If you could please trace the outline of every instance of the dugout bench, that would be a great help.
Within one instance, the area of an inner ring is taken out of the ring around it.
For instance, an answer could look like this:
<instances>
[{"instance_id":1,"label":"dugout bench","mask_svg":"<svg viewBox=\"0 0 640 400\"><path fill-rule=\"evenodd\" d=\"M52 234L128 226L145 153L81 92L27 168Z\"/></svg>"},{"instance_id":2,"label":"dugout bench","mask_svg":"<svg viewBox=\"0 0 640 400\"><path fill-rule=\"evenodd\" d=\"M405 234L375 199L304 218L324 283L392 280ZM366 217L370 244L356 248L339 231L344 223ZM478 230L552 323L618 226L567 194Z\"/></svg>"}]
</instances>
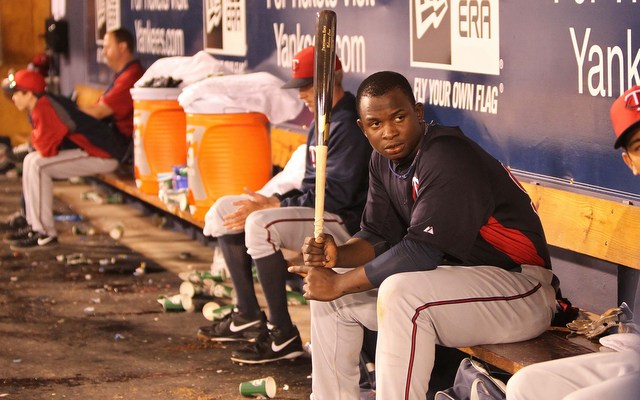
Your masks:
<instances>
[{"instance_id":1,"label":"dugout bench","mask_svg":"<svg viewBox=\"0 0 640 400\"><path fill-rule=\"evenodd\" d=\"M549 245L613 263L618 265L618 290L628 275L637 275L640 268L640 207L625 203L602 199L532 183L526 183L519 178L532 200L541 219ZM553 327L537 338L522 342L508 344L484 345L462 348L460 350L472 356L482 360L511 374L530 364L599 351L599 344L581 336L569 337L569 329Z\"/></svg>"},{"instance_id":2,"label":"dugout bench","mask_svg":"<svg viewBox=\"0 0 640 400\"><path fill-rule=\"evenodd\" d=\"M640 269L640 206L595 197L536 183L527 183L526 178L518 177L530 196L541 218L548 244L555 247L609 262L618 265L618 290L628 276L635 282ZM569 329L552 327L540 336L527 341L507 344L483 345L460 348L461 351L511 374L530 364L599 351L599 344L581 336L569 337ZM174 216L200 229L204 226L204 221L195 219L188 211L170 209L156 196L143 193L137 189L132 178L122 178L113 173L97 175L95 179ZM272 162L275 167L283 167L294 150L306 141L306 136L302 130L287 126L271 128ZM103 91L99 88L88 85L77 85L75 89L78 104L93 104Z\"/></svg>"}]
</instances>

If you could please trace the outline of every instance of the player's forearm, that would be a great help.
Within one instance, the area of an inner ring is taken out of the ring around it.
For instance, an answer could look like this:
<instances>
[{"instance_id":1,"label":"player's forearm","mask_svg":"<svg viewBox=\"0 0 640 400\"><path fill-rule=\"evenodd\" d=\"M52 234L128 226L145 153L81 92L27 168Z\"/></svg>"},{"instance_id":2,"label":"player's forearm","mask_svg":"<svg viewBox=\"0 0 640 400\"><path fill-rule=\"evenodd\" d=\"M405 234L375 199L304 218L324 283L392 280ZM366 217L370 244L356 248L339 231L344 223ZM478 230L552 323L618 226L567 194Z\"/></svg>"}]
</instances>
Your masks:
<instances>
[{"instance_id":1,"label":"player's forearm","mask_svg":"<svg viewBox=\"0 0 640 400\"><path fill-rule=\"evenodd\" d=\"M339 297L347 294L360 292L368 290L374 287L369 281L366 275L363 267L358 267L344 274L339 274L335 275L335 288L339 293Z\"/></svg>"},{"instance_id":2,"label":"player's forearm","mask_svg":"<svg viewBox=\"0 0 640 400\"><path fill-rule=\"evenodd\" d=\"M374 247L368 241L358 238L351 238L347 243L338 247L337 267L349 268L353 268L361 266L374 259L375 255Z\"/></svg>"},{"instance_id":3,"label":"player's forearm","mask_svg":"<svg viewBox=\"0 0 640 400\"><path fill-rule=\"evenodd\" d=\"M387 251L377 257L371 262L367 263L364 267L365 272L369 280L375 287L379 287L386 278L397 273L421 271L425 271L434 269L441 264L444 254L442 251L427 243L404 238L404 239Z\"/></svg>"},{"instance_id":4,"label":"player's forearm","mask_svg":"<svg viewBox=\"0 0 640 400\"><path fill-rule=\"evenodd\" d=\"M80 108L81 111L97 119L101 119L106 118L113 115L113 110L109 107L103 103L97 103L90 106Z\"/></svg>"}]
</instances>

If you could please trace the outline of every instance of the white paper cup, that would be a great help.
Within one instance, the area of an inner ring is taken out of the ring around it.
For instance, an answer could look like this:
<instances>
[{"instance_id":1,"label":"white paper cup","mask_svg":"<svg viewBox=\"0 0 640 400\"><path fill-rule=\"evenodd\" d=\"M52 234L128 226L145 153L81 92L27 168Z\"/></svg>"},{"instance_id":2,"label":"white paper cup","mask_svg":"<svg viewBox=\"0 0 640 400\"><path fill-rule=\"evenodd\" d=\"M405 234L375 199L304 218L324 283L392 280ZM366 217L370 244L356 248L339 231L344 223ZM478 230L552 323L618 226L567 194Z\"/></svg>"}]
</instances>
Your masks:
<instances>
[{"instance_id":1,"label":"white paper cup","mask_svg":"<svg viewBox=\"0 0 640 400\"><path fill-rule=\"evenodd\" d=\"M181 295L184 295L189 297L192 298L195 296L200 295L203 293L203 287L200 285L187 281L183 281L180 285L179 290Z\"/></svg>"},{"instance_id":2,"label":"white paper cup","mask_svg":"<svg viewBox=\"0 0 640 400\"><path fill-rule=\"evenodd\" d=\"M185 311L182 303L183 299L183 296L179 294L171 296L166 296L162 295L158 297L157 301L162 305L165 312L180 311Z\"/></svg>"},{"instance_id":3,"label":"white paper cup","mask_svg":"<svg viewBox=\"0 0 640 400\"><path fill-rule=\"evenodd\" d=\"M233 311L234 305L224 305L222 306L216 302L209 302L203 305L202 311L204 318L210 321L220 320Z\"/></svg>"},{"instance_id":4,"label":"white paper cup","mask_svg":"<svg viewBox=\"0 0 640 400\"><path fill-rule=\"evenodd\" d=\"M233 287L221 284L216 284L213 289L213 294L215 297L224 298L233 298L234 292L234 291Z\"/></svg>"},{"instance_id":5,"label":"white paper cup","mask_svg":"<svg viewBox=\"0 0 640 400\"><path fill-rule=\"evenodd\" d=\"M190 312L199 311L203 309L203 307L207 301L206 299L199 297L190 297L186 295L182 295L181 301L185 311Z\"/></svg>"},{"instance_id":6,"label":"white paper cup","mask_svg":"<svg viewBox=\"0 0 640 400\"><path fill-rule=\"evenodd\" d=\"M259 379L243 382L239 385L239 390L241 395L245 397L259 397L274 398L276 394L276 383L274 377L266 377Z\"/></svg>"}]
</instances>

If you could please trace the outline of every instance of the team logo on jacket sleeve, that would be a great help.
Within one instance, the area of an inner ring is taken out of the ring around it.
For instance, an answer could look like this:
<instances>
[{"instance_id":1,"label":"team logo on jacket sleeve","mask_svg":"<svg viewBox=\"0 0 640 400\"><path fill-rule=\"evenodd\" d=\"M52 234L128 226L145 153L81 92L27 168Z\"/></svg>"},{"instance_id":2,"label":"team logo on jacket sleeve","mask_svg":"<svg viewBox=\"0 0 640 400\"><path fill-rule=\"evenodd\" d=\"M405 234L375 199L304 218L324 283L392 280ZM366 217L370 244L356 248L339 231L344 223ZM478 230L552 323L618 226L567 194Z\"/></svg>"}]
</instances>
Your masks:
<instances>
[{"instance_id":1,"label":"team logo on jacket sleeve","mask_svg":"<svg viewBox=\"0 0 640 400\"><path fill-rule=\"evenodd\" d=\"M415 176L413 176L412 181L412 198L414 202L416 201L419 190L419 181L417 177Z\"/></svg>"}]
</instances>

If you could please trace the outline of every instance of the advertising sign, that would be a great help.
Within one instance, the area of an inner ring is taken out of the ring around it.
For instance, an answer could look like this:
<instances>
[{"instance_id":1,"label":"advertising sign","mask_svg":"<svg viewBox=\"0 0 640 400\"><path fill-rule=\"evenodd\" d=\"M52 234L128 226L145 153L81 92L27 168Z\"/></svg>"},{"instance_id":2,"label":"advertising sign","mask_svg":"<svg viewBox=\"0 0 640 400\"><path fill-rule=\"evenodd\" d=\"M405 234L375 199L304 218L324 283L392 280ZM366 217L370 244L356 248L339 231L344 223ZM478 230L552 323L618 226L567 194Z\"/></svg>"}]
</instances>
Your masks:
<instances>
[{"instance_id":1,"label":"advertising sign","mask_svg":"<svg viewBox=\"0 0 640 400\"><path fill-rule=\"evenodd\" d=\"M405 75L413 86L416 100L425 104L427 118L449 125L456 125L507 166L536 180L549 180L561 185L640 201L640 186L623 164L619 151L613 149L613 135L608 111L614 99L631 86L640 84L640 3L636 0L513 0L128 0L119 2L119 17L108 17L113 0L93 0L98 4L105 4L106 21L117 21L135 33L140 58L148 65L159 57L194 54L202 49L236 66L238 71L267 71L285 80L290 74L291 60L299 50L314 43L316 14L323 9L335 10L338 18L336 51L345 72L344 87L353 92L364 77L379 70L395 70ZM96 27L105 18L96 12ZM90 61L89 69L101 69Z\"/></svg>"},{"instance_id":2,"label":"advertising sign","mask_svg":"<svg viewBox=\"0 0 640 400\"><path fill-rule=\"evenodd\" d=\"M245 0L204 0L204 45L205 49L213 54L236 56L247 56L246 27L246 9Z\"/></svg>"}]
</instances>

